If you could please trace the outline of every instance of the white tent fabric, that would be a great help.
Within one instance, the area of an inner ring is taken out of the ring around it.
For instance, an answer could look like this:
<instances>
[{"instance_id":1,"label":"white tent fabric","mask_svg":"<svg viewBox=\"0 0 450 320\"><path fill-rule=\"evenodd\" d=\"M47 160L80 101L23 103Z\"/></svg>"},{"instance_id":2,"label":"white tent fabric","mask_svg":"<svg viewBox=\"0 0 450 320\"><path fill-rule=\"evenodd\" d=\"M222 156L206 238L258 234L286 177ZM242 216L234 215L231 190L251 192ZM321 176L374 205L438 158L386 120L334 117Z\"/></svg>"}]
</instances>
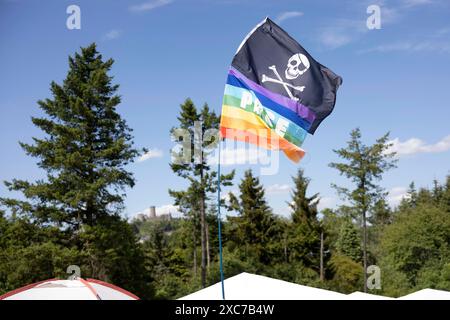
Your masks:
<instances>
[{"instance_id":1,"label":"white tent fabric","mask_svg":"<svg viewBox=\"0 0 450 320\"><path fill-rule=\"evenodd\" d=\"M74 280L63 280L51 279L29 285L12 291L1 296L0 295L0 300L138 300L139 298L133 294L121 288L105 282L93 279L84 279L78 278Z\"/></svg>"},{"instance_id":2,"label":"white tent fabric","mask_svg":"<svg viewBox=\"0 0 450 320\"><path fill-rule=\"evenodd\" d=\"M347 297L351 300L394 300L395 298L388 297L377 295L357 291L347 295Z\"/></svg>"},{"instance_id":3,"label":"white tent fabric","mask_svg":"<svg viewBox=\"0 0 450 320\"><path fill-rule=\"evenodd\" d=\"M361 292L357 291L347 295L327 290L305 286L263 276L246 273L245 272L225 280L225 298L228 300L325 300L397 300L393 298ZM198 291L181 298L179 300L222 300L221 282ZM426 289L398 298L404 300L450 300L450 292L430 289Z\"/></svg>"},{"instance_id":4,"label":"white tent fabric","mask_svg":"<svg viewBox=\"0 0 450 320\"><path fill-rule=\"evenodd\" d=\"M417 291L413 293L400 297L397 299L404 300L450 300L450 292L446 291L431 289L422 289L424 290Z\"/></svg>"},{"instance_id":5,"label":"white tent fabric","mask_svg":"<svg viewBox=\"0 0 450 320\"><path fill-rule=\"evenodd\" d=\"M228 300L246 300L250 299L259 300L339 300L346 299L346 295L331 291L305 286L254 274L242 273L225 280L225 298ZM221 282L181 298L179 300L222 300Z\"/></svg>"}]
</instances>

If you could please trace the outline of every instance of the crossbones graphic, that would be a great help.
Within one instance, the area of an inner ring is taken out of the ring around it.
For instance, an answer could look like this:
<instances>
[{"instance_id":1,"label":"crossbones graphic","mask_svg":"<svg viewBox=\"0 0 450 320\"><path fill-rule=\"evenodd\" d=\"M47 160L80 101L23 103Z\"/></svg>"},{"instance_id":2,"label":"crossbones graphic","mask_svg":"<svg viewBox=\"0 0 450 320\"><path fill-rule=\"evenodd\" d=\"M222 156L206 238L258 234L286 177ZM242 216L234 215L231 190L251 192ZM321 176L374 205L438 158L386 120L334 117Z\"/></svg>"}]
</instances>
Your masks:
<instances>
[{"instance_id":1,"label":"crossbones graphic","mask_svg":"<svg viewBox=\"0 0 450 320\"><path fill-rule=\"evenodd\" d=\"M308 70L310 66L309 61L305 55L299 53L293 55L289 60L287 64L287 68L285 71L286 78L290 80L295 79L300 76ZM305 86L295 86L289 83L284 82L277 70L275 65L273 65L268 67L268 69L272 70L275 75L277 79L268 76L263 73L261 81L263 82L270 82L274 83L281 84L292 100L298 101L299 99L293 96L292 92L289 88L302 92L305 88ZM299 69L302 65L303 69Z\"/></svg>"}]
</instances>

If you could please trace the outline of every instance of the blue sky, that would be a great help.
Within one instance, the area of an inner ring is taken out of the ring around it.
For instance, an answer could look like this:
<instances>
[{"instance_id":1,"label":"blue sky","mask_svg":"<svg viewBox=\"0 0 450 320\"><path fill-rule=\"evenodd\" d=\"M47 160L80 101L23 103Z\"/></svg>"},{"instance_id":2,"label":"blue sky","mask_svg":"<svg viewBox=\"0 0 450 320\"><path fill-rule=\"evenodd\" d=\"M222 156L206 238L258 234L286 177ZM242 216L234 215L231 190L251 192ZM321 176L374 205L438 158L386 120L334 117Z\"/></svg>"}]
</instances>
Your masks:
<instances>
[{"instance_id":1,"label":"blue sky","mask_svg":"<svg viewBox=\"0 0 450 320\"><path fill-rule=\"evenodd\" d=\"M138 181L135 188L128 191L124 215L130 216L152 205L160 207L160 212L170 209L171 200L166 189L182 189L186 184L171 172L169 166L169 150L174 146L167 131L175 125L180 103L190 96L199 107L206 102L219 113L227 69L238 46L247 33L267 15L276 21L306 48L312 56L341 76L344 80L338 94L335 110L322 124L314 136L309 136L304 145L308 156L299 164L291 163L285 156L280 157L280 171L275 175L260 177L266 187L268 200L276 213L286 215L292 176L300 166L311 179L310 192L319 192L323 199L321 206L334 206L340 202L329 183L347 184L328 163L338 160L332 150L344 146L352 129L359 126L367 143L389 131L399 153L398 168L386 174L381 185L391 192L389 199L394 206L412 180L419 186L430 186L433 179L443 181L450 168L450 109L448 97L450 85L450 3L444 0L340 1L183 0L85 1L38 1L0 0L0 151L0 180L19 178L32 181L45 175L35 166L36 160L25 155L17 141L31 142L31 137L42 135L31 123L30 117L43 115L35 102L50 96L49 85L52 80L62 82L68 69L67 56L95 41L104 57L116 59L112 71L124 100L118 110L134 130L136 146L153 149L152 157L129 166ZM371 3L381 6L381 30L368 30L366 26L367 8ZM72 3L81 8L81 30L70 30L66 28L67 8ZM237 169L236 185L248 165L225 165L223 170ZM16 196L0 185L0 196Z\"/></svg>"}]
</instances>

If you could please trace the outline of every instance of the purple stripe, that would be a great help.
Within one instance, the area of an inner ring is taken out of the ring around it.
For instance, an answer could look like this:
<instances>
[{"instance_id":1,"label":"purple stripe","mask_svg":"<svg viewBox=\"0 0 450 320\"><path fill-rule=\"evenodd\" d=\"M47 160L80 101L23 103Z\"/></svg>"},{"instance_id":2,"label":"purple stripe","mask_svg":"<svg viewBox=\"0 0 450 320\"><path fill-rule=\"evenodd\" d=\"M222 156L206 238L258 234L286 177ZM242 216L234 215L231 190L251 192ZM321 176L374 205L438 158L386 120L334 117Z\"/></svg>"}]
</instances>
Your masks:
<instances>
[{"instance_id":1,"label":"purple stripe","mask_svg":"<svg viewBox=\"0 0 450 320\"><path fill-rule=\"evenodd\" d=\"M315 113L307 107L295 101L281 95L272 92L258 84L252 81L240 73L239 71L230 66L229 73L243 81L247 86L253 90L258 92L263 95L277 103L289 109L297 114L304 119L306 119L309 123L313 123L316 117Z\"/></svg>"}]
</instances>

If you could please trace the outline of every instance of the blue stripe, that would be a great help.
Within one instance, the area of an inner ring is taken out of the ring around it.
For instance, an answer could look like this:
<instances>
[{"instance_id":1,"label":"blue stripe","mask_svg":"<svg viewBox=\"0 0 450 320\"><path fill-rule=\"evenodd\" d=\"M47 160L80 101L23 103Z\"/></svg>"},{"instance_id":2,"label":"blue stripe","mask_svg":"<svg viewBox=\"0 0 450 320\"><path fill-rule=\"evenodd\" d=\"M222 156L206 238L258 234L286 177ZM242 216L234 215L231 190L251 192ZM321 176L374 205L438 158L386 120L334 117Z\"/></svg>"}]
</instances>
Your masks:
<instances>
[{"instance_id":1,"label":"blue stripe","mask_svg":"<svg viewBox=\"0 0 450 320\"><path fill-rule=\"evenodd\" d=\"M251 89L244 83L234 76L229 73L227 80L227 84L237 87L246 89L254 93L261 103L264 106L281 115L301 127L307 131L311 128L311 124L304 119L300 117L294 112L287 108L277 103L258 92Z\"/></svg>"}]
</instances>

